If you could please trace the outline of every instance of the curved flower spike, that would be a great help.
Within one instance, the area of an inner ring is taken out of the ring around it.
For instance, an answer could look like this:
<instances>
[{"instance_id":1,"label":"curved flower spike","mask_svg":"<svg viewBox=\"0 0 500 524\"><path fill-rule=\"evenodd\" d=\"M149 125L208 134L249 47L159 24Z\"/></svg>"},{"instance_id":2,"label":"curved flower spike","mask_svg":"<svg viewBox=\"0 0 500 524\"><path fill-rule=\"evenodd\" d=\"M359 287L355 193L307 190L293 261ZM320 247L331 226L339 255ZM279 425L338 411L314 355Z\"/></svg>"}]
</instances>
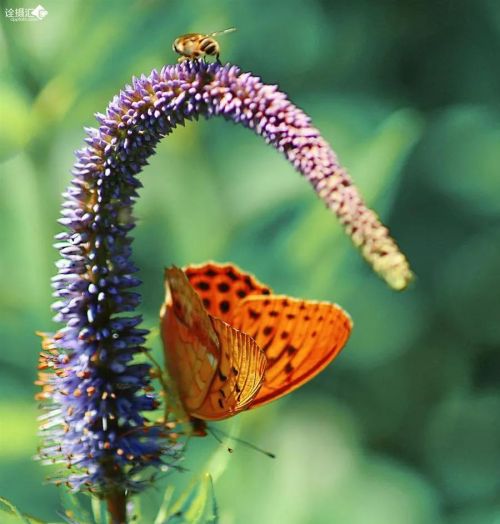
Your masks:
<instances>
[{"instance_id":1,"label":"curved flower spike","mask_svg":"<svg viewBox=\"0 0 500 524\"><path fill-rule=\"evenodd\" d=\"M281 152L311 183L321 198L338 217L365 257L393 288L403 289L412 277L408 263L374 213L365 206L347 174L340 166L334 153L304 113L292 104L277 87L263 84L260 79L233 66L188 61L136 79L113 99L105 114L98 114L99 129L87 129L86 147L78 151L71 184L66 192L60 222L68 230L56 236L61 257L53 284L58 301L54 305L56 321L65 324L55 335L46 336L40 367L41 397L47 408L42 427L47 442L42 455L51 461L64 462L71 471L67 481L73 489L87 488L106 494L111 501L114 494L142 488L133 475L147 466L157 466L177 454L176 447L161 440L159 431L138 432L146 423L144 413L154 410L157 404L149 388L150 366L131 362L135 355L144 351L143 345L147 331L137 327L142 319L133 313L140 301L140 295L130 290L141 283L133 274L138 270L131 261L130 231L134 226L132 210L140 183L136 177L152 154L158 141L187 119L220 116L250 128Z\"/></svg>"}]
</instances>

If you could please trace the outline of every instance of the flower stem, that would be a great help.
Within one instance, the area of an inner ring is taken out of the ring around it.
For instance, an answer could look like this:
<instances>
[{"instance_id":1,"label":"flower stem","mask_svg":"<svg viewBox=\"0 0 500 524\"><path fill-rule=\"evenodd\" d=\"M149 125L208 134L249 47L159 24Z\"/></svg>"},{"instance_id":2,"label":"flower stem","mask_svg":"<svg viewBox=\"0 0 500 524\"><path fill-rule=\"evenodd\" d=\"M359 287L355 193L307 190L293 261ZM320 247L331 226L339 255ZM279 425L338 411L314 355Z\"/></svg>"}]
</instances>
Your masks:
<instances>
[{"instance_id":1,"label":"flower stem","mask_svg":"<svg viewBox=\"0 0 500 524\"><path fill-rule=\"evenodd\" d=\"M126 496L125 491L117 491L108 495L106 502L111 524L127 524L126 505Z\"/></svg>"}]
</instances>

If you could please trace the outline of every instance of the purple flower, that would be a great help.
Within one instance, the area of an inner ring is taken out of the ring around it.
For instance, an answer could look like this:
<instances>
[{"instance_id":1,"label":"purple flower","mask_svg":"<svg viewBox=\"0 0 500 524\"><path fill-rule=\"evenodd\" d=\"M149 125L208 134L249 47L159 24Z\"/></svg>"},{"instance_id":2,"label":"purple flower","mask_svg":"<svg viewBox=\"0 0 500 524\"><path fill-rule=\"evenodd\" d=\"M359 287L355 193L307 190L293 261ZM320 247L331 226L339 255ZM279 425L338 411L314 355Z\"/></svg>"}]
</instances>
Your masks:
<instances>
[{"instance_id":1,"label":"purple flower","mask_svg":"<svg viewBox=\"0 0 500 524\"><path fill-rule=\"evenodd\" d=\"M153 426L147 431L141 430L147 423L144 413L153 411L158 405L150 390L150 366L133 360L141 352L147 331L138 327L141 317L133 313L140 302L140 294L130 291L141 283L133 276L137 269L132 262L130 230L134 227L132 208L141 184L136 178L160 139L188 119L219 116L252 129L281 152L311 183L318 194L338 217L367 260L396 289L403 289L412 277L408 263L374 213L365 206L345 170L340 166L334 153L304 113L296 107L274 86L263 84L260 79L229 65L207 64L201 61L188 61L136 79L113 99L105 114L98 114L99 129L87 129L86 147L78 151L71 184L65 193L60 222L67 230L56 237L61 257L53 284L58 301L54 304L55 320L64 325L55 335L45 335L41 363L40 384L44 387L40 396L46 407L42 428L45 439L44 457L51 461L66 463L70 471L67 481L73 489L89 488L105 494L122 489L137 491L142 486L131 477L147 466L159 466L166 457L176 457L176 448L162 438L162 430Z\"/></svg>"}]
</instances>

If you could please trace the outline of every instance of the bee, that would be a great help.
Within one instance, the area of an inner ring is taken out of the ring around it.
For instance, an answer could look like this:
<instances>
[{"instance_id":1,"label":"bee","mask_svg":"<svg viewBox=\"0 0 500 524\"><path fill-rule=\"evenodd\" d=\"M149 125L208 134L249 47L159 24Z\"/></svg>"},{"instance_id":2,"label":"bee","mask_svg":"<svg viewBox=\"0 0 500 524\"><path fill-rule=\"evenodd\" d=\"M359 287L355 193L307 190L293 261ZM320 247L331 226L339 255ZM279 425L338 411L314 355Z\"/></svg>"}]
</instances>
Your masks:
<instances>
[{"instance_id":1,"label":"bee","mask_svg":"<svg viewBox=\"0 0 500 524\"><path fill-rule=\"evenodd\" d=\"M199 33L191 33L183 35L175 39L172 47L173 51L181 55L178 61L180 62L191 59L192 60L207 56L214 56L219 64L220 62L219 58L220 48L218 43L213 37L235 31L237 30L234 28L230 28L225 30L211 33L207 35Z\"/></svg>"}]
</instances>

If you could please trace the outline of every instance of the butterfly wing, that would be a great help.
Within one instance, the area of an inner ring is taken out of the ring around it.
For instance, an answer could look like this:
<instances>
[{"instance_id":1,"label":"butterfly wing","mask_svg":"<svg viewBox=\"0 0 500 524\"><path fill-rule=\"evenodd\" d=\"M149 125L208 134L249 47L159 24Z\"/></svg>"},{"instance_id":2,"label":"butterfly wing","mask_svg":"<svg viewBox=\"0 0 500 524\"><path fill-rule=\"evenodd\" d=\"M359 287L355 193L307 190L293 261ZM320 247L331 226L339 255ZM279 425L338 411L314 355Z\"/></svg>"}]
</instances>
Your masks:
<instances>
[{"instance_id":1,"label":"butterfly wing","mask_svg":"<svg viewBox=\"0 0 500 524\"><path fill-rule=\"evenodd\" d=\"M347 342L352 326L350 316L338 305L321 302L307 301L282 296L254 297L250 296L239 304L231 323L234 327L251 336L263 350L267 358L267 366L264 383L249 407L253 408L274 400L292 391L311 379L329 364L338 354Z\"/></svg>"},{"instance_id":2,"label":"butterfly wing","mask_svg":"<svg viewBox=\"0 0 500 524\"><path fill-rule=\"evenodd\" d=\"M250 274L243 272L236 266L232 264L224 264L209 263L197 266L189 266L184 270L189 281L200 297L209 314L220 318L226 322L230 323L238 304L248 296L259 295L269 295L271 291L268 287L262 284Z\"/></svg>"},{"instance_id":3,"label":"butterfly wing","mask_svg":"<svg viewBox=\"0 0 500 524\"><path fill-rule=\"evenodd\" d=\"M162 313L162 330L167 366L178 387L181 399L188 413L193 417L205 420L218 420L230 417L242 410L255 407L276 399L294 390L315 376L334 359L347 342L352 326L351 318L337 305L270 295L270 289L231 264L222 265L210 263L200 266L190 266L183 272L176 267L166 271L167 296Z\"/></svg>"},{"instance_id":4,"label":"butterfly wing","mask_svg":"<svg viewBox=\"0 0 500 524\"><path fill-rule=\"evenodd\" d=\"M221 352L218 368L202 406L191 412L192 416L206 420L218 420L227 418L246 408L258 392L262 384L266 367L266 358L263 352L251 337L237 330L218 318L212 318L212 322L219 339Z\"/></svg>"},{"instance_id":5,"label":"butterfly wing","mask_svg":"<svg viewBox=\"0 0 500 524\"><path fill-rule=\"evenodd\" d=\"M184 273L178 268L172 267L165 270L165 278L166 298L160 313L161 321L161 330L166 366L171 377L176 384L181 401L187 412L190 413L203 404L219 364L220 353L218 336L212 325L211 320L198 296L189 283Z\"/></svg>"},{"instance_id":6,"label":"butterfly wing","mask_svg":"<svg viewBox=\"0 0 500 524\"><path fill-rule=\"evenodd\" d=\"M185 274L180 269L173 267L165 271L166 298L161 314L161 329L167 368L177 387L182 404L189 415L200 419L215 420L227 418L242 410L254 398L262 383L266 366L266 356L251 337L233 328L223 321L208 314L205 309L200 298L189 282Z\"/></svg>"}]
</instances>

